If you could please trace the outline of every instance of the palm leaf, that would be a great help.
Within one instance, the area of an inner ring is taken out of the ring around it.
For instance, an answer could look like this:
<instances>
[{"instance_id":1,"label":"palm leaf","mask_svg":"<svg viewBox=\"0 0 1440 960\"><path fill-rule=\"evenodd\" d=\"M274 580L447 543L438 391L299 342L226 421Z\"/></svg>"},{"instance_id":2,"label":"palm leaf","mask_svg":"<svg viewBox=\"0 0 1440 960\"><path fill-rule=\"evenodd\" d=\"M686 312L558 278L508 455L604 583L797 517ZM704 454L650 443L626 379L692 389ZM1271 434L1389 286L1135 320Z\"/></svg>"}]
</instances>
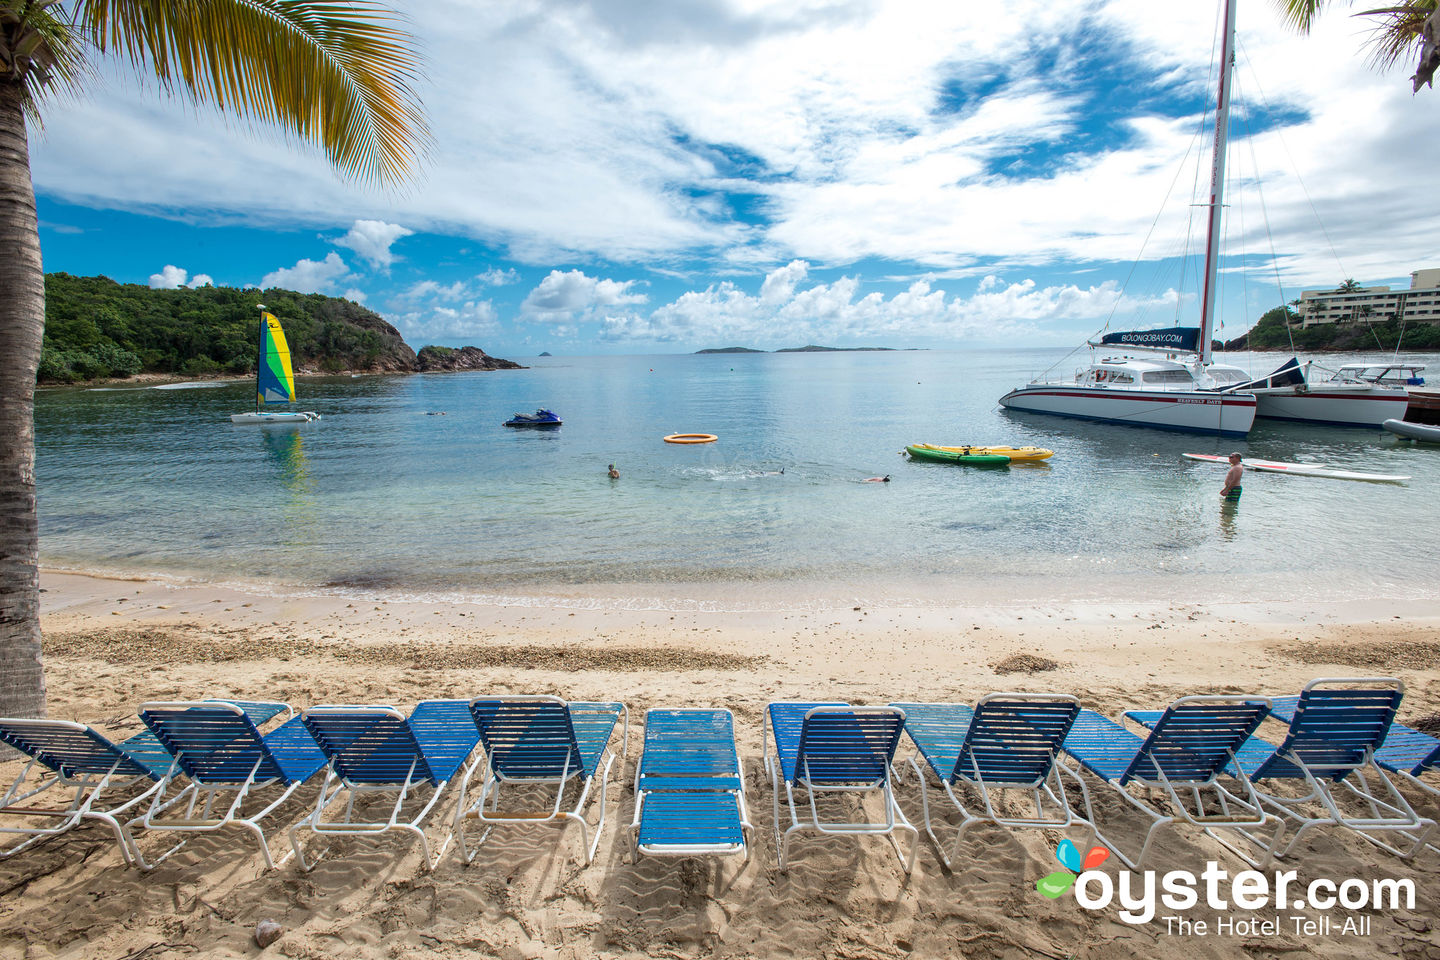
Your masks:
<instances>
[{"instance_id":1,"label":"palm leaf","mask_svg":"<svg viewBox=\"0 0 1440 960\"><path fill-rule=\"evenodd\" d=\"M319 145L344 175L392 184L413 170L429 143L429 129L413 85L419 78L420 57L396 14L372 0L339 3L310 0L78 0L77 21L100 49L127 57L136 70L156 76L162 88L253 121L277 126L289 135Z\"/></svg>"}]
</instances>

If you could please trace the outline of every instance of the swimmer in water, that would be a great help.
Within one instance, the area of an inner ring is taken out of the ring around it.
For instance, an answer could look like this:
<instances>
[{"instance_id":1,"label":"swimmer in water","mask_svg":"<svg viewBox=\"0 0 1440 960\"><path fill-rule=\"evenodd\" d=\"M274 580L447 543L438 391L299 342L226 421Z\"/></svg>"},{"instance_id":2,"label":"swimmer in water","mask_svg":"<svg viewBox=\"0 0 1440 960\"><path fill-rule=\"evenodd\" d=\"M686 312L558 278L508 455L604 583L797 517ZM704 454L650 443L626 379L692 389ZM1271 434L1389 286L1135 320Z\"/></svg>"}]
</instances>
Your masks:
<instances>
[{"instance_id":1,"label":"swimmer in water","mask_svg":"<svg viewBox=\"0 0 1440 960\"><path fill-rule=\"evenodd\" d=\"M608 477L613 480L616 480L620 478L620 474L613 463L608 465Z\"/></svg>"},{"instance_id":2,"label":"swimmer in water","mask_svg":"<svg viewBox=\"0 0 1440 960\"><path fill-rule=\"evenodd\" d=\"M891 478L888 474L882 477L876 477L866 478L860 482L875 483L887 483L891 482Z\"/></svg>"}]
</instances>

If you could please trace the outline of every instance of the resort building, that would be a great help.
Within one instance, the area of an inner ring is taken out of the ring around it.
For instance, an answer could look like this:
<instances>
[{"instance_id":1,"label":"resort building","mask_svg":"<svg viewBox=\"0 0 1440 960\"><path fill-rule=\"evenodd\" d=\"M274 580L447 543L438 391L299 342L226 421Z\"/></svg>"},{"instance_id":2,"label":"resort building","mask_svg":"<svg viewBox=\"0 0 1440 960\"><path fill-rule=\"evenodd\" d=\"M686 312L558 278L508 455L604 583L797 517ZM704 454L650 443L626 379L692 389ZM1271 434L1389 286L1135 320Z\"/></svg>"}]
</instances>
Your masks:
<instances>
[{"instance_id":1,"label":"resort building","mask_svg":"<svg viewBox=\"0 0 1440 960\"><path fill-rule=\"evenodd\" d=\"M1358 287L1352 290L1335 289L1303 291L1296 309L1301 325L1306 327L1323 324L1386 321L1393 318L1411 322L1440 322L1440 267L1413 271L1409 290L1392 291L1388 286Z\"/></svg>"}]
</instances>

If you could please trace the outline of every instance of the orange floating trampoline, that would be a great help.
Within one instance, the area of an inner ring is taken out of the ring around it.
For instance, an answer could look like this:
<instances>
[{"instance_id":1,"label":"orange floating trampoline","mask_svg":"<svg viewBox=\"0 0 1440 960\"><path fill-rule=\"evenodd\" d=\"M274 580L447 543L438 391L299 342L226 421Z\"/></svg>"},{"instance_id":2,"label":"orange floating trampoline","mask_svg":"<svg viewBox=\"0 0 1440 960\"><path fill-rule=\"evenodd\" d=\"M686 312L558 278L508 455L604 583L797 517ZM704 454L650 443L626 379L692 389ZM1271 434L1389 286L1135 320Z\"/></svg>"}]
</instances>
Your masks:
<instances>
[{"instance_id":1,"label":"orange floating trampoline","mask_svg":"<svg viewBox=\"0 0 1440 960\"><path fill-rule=\"evenodd\" d=\"M675 444L701 444L714 442L718 439L717 435L705 433L678 433L663 437L664 442Z\"/></svg>"}]
</instances>

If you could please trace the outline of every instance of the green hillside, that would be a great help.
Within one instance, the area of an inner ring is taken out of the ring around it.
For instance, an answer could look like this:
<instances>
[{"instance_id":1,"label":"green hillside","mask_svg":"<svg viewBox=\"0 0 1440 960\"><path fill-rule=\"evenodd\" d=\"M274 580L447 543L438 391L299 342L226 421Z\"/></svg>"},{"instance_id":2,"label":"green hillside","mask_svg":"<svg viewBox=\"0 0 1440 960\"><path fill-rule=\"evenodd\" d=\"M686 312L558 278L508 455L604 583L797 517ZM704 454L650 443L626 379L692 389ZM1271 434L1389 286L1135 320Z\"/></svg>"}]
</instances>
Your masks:
<instances>
[{"instance_id":1,"label":"green hillside","mask_svg":"<svg viewBox=\"0 0 1440 960\"><path fill-rule=\"evenodd\" d=\"M1292 344L1296 351L1321 352L1325 351L1358 353L1397 350L1397 340L1400 349L1412 351L1440 350L1440 324L1410 323L1402 329L1399 322L1392 320L1318 325L1307 328L1291 327L1287 335L1287 319L1296 315L1283 305L1266 312L1251 330L1241 337L1226 343L1226 349L1273 350L1289 351Z\"/></svg>"},{"instance_id":2,"label":"green hillside","mask_svg":"<svg viewBox=\"0 0 1440 960\"><path fill-rule=\"evenodd\" d=\"M277 289L261 290L223 287L159 290L136 284L118 284L106 277L76 277L61 272L46 275L46 325L38 382L63 383L109 377L125 377L143 372L193 376L252 373L257 351L258 303L263 303L281 320L297 370L414 370L415 355L396 329L375 313L349 300Z\"/></svg>"}]
</instances>

